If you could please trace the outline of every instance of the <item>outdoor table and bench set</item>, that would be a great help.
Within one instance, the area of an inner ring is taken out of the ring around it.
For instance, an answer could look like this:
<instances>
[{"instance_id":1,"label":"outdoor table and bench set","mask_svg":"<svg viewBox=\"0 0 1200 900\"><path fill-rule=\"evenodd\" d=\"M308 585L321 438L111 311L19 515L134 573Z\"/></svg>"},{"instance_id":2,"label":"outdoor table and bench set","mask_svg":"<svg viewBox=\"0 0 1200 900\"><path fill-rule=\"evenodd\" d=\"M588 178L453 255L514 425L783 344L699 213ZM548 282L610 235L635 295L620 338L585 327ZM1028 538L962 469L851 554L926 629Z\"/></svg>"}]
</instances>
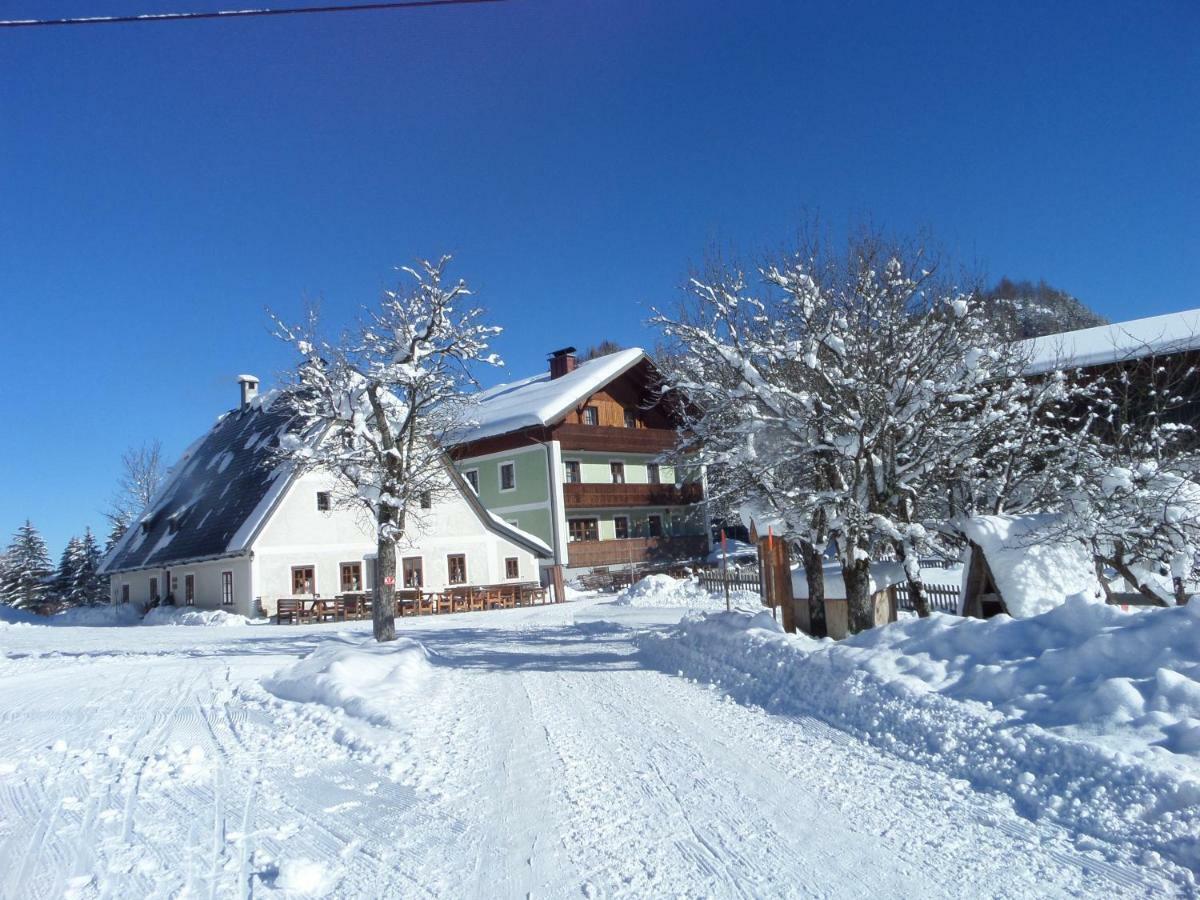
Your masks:
<instances>
[{"instance_id":1,"label":"outdoor table and bench set","mask_svg":"<svg viewBox=\"0 0 1200 900\"><path fill-rule=\"evenodd\" d=\"M549 589L534 583L449 588L442 591L428 592L417 589L400 589L395 592L397 616L427 615L475 611L547 604L551 601ZM350 620L369 618L373 615L373 600L371 592L348 592L328 599L308 596L278 598L276 622L293 624Z\"/></svg>"}]
</instances>

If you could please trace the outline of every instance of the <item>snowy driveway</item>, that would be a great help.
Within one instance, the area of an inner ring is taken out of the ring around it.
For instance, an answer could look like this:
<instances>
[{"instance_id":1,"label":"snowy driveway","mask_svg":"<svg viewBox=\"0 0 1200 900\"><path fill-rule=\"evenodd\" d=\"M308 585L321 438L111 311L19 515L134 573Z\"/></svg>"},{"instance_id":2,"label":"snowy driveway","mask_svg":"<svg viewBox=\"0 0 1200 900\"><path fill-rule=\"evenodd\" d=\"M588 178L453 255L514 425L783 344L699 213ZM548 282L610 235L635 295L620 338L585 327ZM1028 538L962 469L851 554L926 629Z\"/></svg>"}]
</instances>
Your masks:
<instances>
[{"instance_id":1,"label":"snowy driveway","mask_svg":"<svg viewBox=\"0 0 1200 900\"><path fill-rule=\"evenodd\" d=\"M0 851L1 897L266 896L279 890L370 897L835 896L839 897L1140 896L1168 889L1152 870L1112 865L1058 828L1019 818L1004 799L974 793L969 785L889 757L816 721L772 715L733 703L716 690L644 666L633 647L631 630L677 619L680 612L623 609L591 599L560 606L401 621L398 629L433 653L434 679L397 728L371 724L323 706L279 700L259 680L325 642L360 638L370 626L219 628L5 628L0 638Z\"/></svg>"}]
</instances>

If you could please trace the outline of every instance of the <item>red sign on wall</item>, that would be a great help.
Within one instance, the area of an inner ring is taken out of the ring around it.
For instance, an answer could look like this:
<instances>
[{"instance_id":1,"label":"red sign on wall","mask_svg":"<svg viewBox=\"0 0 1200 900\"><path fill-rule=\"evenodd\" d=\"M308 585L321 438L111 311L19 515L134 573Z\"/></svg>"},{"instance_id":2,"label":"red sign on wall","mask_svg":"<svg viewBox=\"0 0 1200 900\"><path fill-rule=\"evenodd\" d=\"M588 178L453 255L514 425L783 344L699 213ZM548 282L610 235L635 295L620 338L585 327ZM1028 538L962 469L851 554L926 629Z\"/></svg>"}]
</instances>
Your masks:
<instances>
[{"instance_id":1,"label":"red sign on wall","mask_svg":"<svg viewBox=\"0 0 1200 900\"><path fill-rule=\"evenodd\" d=\"M394 576L385 576L384 580L384 584L388 586L393 586L395 582Z\"/></svg>"}]
</instances>

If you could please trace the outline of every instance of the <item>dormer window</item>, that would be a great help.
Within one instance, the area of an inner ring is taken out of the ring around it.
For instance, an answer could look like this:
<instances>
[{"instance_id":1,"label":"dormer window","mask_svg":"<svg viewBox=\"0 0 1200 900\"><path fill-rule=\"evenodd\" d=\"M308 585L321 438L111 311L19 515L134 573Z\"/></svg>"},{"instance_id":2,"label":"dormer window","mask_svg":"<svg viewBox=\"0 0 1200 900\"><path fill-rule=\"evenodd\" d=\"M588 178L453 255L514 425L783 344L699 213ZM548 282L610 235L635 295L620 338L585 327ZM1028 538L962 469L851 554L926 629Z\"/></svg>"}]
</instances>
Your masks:
<instances>
[{"instance_id":1,"label":"dormer window","mask_svg":"<svg viewBox=\"0 0 1200 900\"><path fill-rule=\"evenodd\" d=\"M627 428L636 428L637 424L636 413L632 410L626 409L624 412L624 426Z\"/></svg>"},{"instance_id":2,"label":"dormer window","mask_svg":"<svg viewBox=\"0 0 1200 900\"><path fill-rule=\"evenodd\" d=\"M329 511L331 508L331 500L330 493L326 491L317 492L316 497L317 507L318 511Z\"/></svg>"},{"instance_id":3,"label":"dormer window","mask_svg":"<svg viewBox=\"0 0 1200 900\"><path fill-rule=\"evenodd\" d=\"M583 411L583 424L591 426L598 426L599 423L598 408L594 406L586 406Z\"/></svg>"}]
</instances>

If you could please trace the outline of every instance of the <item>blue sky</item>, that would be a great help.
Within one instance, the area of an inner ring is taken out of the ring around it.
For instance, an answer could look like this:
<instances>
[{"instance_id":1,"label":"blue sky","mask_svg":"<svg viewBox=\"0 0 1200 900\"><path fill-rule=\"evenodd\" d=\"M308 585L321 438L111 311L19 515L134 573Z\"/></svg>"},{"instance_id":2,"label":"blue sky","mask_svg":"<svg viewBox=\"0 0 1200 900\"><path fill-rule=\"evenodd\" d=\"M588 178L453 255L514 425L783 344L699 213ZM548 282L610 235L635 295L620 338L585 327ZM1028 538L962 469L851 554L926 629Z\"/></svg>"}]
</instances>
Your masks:
<instances>
[{"instance_id":1,"label":"blue sky","mask_svg":"<svg viewBox=\"0 0 1200 900\"><path fill-rule=\"evenodd\" d=\"M318 300L331 327L347 322L393 280L392 266L447 251L506 333L497 344L515 376L539 369L548 349L610 337L628 344L654 341L642 324L651 305L671 302L689 268L713 245L749 254L783 245L809 210L836 227L867 218L894 232L930 227L948 253L986 276L1047 278L1116 320L1200 305L1200 3L858 3L514 0L489 6L176 24L0 30L0 490L0 540L28 516L44 531L54 553L87 523L100 531L123 448L158 437L172 459L236 399L235 374L253 371L269 383L291 361L269 333L265 308L296 316L306 298ZM214 0L4 0L3 17L218 8Z\"/></svg>"}]
</instances>

